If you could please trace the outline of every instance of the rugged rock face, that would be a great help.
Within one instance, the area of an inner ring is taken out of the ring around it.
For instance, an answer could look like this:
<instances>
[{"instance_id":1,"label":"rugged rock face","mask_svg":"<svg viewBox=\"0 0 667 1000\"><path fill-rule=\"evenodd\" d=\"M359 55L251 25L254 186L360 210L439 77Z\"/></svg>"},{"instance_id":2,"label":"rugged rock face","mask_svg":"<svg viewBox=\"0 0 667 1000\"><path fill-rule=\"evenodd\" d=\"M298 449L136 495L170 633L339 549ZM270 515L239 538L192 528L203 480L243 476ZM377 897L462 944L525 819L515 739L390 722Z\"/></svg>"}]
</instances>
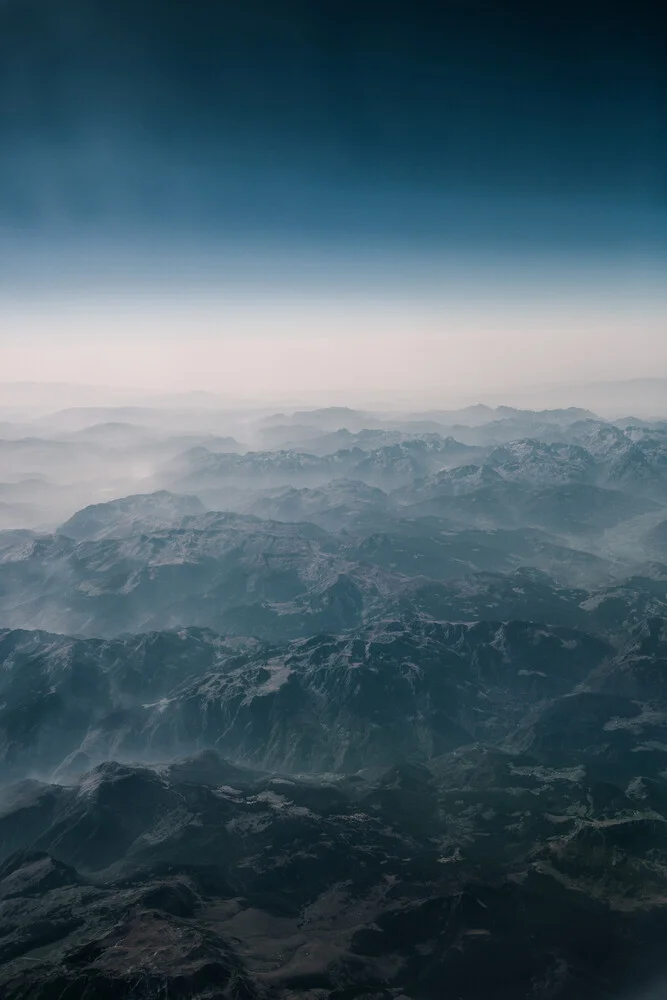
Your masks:
<instances>
[{"instance_id":1,"label":"rugged rock face","mask_svg":"<svg viewBox=\"0 0 667 1000\"><path fill-rule=\"evenodd\" d=\"M64 534L40 535L23 531L0 533L0 613L7 626L111 637L128 632L197 626L232 634L278 640L356 628L394 606L422 606L415 594L420 588L441 595L429 613L440 620L521 618L609 633L615 625L625 628L667 611L667 570L658 563L633 564L631 574L614 559L582 549L541 529L469 528L431 517L397 518L379 530L356 529L332 534L312 524L266 521L247 515L212 513L182 517L177 528L157 528L145 534L142 521L120 519L103 528L104 537L78 542ZM553 493L539 501L541 512L558 499ZM490 499L490 509L497 513L496 500ZM586 514L596 522L599 511ZM471 498L462 497L469 512Z\"/></svg>"},{"instance_id":2,"label":"rugged rock face","mask_svg":"<svg viewBox=\"0 0 667 1000\"><path fill-rule=\"evenodd\" d=\"M621 649L583 632L522 622L445 624L422 617L378 622L347 635L325 635L280 646L223 639L210 631L186 630L108 641L6 631L0 636L5 781L0 808L0 985L8 998L97 995L260 998L433 997L446 981L449 997L606 998L660 971L667 918L667 797L663 778L667 717L655 679L667 627L663 619L646 622ZM60 783L31 777L48 760L56 761ZM178 760L171 756L189 745L205 748ZM154 763L129 763L132 755Z\"/></svg>"},{"instance_id":3,"label":"rugged rock face","mask_svg":"<svg viewBox=\"0 0 667 1000\"><path fill-rule=\"evenodd\" d=\"M58 533L78 541L100 541L106 538L122 538L138 533L144 533L178 527L185 516L205 513L205 508L199 499L193 496L171 494L166 491L158 491L151 494L127 497L112 501L89 506L78 512L58 529Z\"/></svg>"},{"instance_id":4,"label":"rugged rock face","mask_svg":"<svg viewBox=\"0 0 667 1000\"><path fill-rule=\"evenodd\" d=\"M579 631L520 622L449 625L423 617L379 620L345 635L326 634L280 646L223 638L209 631L192 629L111 640L72 639L46 633L0 632L0 778L60 774L115 756L145 758L213 746L236 758L261 767L295 771L355 770L368 765L386 766L403 758L427 759L475 739L504 739L534 705L568 693L614 653L610 644Z\"/></svg>"},{"instance_id":5,"label":"rugged rock face","mask_svg":"<svg viewBox=\"0 0 667 1000\"><path fill-rule=\"evenodd\" d=\"M477 1000L487 997L609 997L636 977L647 979L659 966L667 915L664 907L666 823L635 781L627 790L589 778L584 767L557 771L526 756L476 746L418 765L401 765L374 777L314 778L262 775L231 766L213 752L160 768L104 764L68 787L25 784L13 789L13 800L0 817L0 838L5 859L0 870L0 985L8 998L65 996L154 997L362 997L435 996L445 982L445 995ZM11 851L29 833L33 847Z\"/></svg>"}]
</instances>

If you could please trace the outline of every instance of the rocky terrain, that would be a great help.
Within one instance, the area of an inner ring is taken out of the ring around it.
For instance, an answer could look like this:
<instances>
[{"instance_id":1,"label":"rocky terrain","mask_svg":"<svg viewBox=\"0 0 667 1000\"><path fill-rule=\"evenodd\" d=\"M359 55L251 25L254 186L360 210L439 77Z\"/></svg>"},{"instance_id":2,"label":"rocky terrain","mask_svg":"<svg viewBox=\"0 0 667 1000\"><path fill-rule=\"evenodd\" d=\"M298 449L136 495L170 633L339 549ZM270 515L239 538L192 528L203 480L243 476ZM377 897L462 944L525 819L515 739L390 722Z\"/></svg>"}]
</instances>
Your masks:
<instances>
[{"instance_id":1,"label":"rocky terrain","mask_svg":"<svg viewBox=\"0 0 667 1000\"><path fill-rule=\"evenodd\" d=\"M0 532L0 996L9 1000L218 1000L642 1000L662 995L667 904L667 467L667 427L659 421L604 421L585 411L525 411L477 407L463 411L391 416L343 409L189 419L186 433L147 412L68 411L43 424L3 426L7 482L0 492L12 505L12 528ZM78 455L67 483L57 456Z\"/></svg>"}]
</instances>

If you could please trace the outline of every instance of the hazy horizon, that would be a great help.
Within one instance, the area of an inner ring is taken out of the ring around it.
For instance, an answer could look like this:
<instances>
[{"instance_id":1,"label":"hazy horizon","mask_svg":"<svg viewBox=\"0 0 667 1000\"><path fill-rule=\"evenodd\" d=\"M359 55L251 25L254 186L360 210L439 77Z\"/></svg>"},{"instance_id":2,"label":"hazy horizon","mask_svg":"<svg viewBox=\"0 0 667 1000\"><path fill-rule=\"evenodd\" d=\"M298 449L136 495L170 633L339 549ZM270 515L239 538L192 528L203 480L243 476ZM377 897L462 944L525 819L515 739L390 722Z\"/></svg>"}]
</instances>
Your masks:
<instances>
[{"instance_id":1,"label":"hazy horizon","mask_svg":"<svg viewBox=\"0 0 667 1000\"><path fill-rule=\"evenodd\" d=\"M591 272L588 280L564 274L560 289L545 279L544 270L525 266L525 289L521 283L522 268L516 264L501 277L480 263L442 265L439 273L414 278L407 266L393 265L358 289L343 272L329 289L296 274L285 279L282 289L252 280L220 290L211 281L199 286L176 274L159 295L155 289L95 288L5 297L0 310L3 333L0 358L4 381L43 381L106 382L154 392L206 390L256 398L295 395L305 392L451 392L498 395L545 383L578 383L667 375L667 338L664 333L667 298L657 276L614 265Z\"/></svg>"},{"instance_id":2,"label":"hazy horizon","mask_svg":"<svg viewBox=\"0 0 667 1000\"><path fill-rule=\"evenodd\" d=\"M502 392L472 387L467 392L459 386L443 386L430 389L423 386L418 390L403 387L380 390L376 388L337 389L267 393L254 396L183 385L173 391L99 383L6 380L0 381L0 419L31 419L70 409L103 409L113 416L113 411L125 408L156 408L211 411L288 412L334 407L381 413L421 413L462 410L475 406L504 407L533 411L575 408L587 410L605 418L667 419L667 379L654 376L608 381L512 385Z\"/></svg>"}]
</instances>

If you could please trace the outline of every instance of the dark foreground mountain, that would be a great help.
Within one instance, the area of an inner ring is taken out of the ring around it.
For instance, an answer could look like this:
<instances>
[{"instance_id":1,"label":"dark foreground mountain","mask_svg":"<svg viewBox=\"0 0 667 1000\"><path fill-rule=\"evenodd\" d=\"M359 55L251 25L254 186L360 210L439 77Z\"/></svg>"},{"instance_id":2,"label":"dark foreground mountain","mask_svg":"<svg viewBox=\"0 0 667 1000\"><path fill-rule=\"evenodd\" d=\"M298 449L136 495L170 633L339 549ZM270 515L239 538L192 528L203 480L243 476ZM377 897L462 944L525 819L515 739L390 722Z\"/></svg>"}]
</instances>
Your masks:
<instances>
[{"instance_id":1,"label":"dark foreground mountain","mask_svg":"<svg viewBox=\"0 0 667 1000\"><path fill-rule=\"evenodd\" d=\"M636 779L623 787L591 778L584 767L555 770L527 756L473 746L420 765L404 764L372 777L262 775L234 767L212 752L163 766L104 764L67 787L25 782L8 791L0 817L0 987L7 1000L73 998L211 1000L215 998L339 1000L451 997L463 1000L624 997L629 987L647 984L661 972L667 923L667 845L664 797L650 780Z\"/></svg>"},{"instance_id":2,"label":"dark foreground mountain","mask_svg":"<svg viewBox=\"0 0 667 1000\"><path fill-rule=\"evenodd\" d=\"M0 796L0 987L7 1000L98 997L255 998L330 1000L451 997L478 1000L624 998L630 988L661 973L667 920L667 794L664 777L667 736L667 623L649 619L617 646L575 630L524 622L445 624L422 616L373 622L359 631L271 645L194 629L106 640L6 631L0 635L1 730L4 787Z\"/></svg>"}]
</instances>

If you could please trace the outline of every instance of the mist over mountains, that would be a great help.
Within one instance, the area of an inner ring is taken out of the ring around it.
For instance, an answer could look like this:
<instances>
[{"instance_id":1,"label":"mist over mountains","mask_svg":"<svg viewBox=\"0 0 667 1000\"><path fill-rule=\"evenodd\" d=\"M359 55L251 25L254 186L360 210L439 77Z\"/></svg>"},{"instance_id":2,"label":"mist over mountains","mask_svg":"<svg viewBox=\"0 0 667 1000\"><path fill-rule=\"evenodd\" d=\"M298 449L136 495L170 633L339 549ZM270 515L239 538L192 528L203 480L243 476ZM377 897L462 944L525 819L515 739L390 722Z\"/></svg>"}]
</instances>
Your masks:
<instances>
[{"instance_id":1,"label":"mist over mountains","mask_svg":"<svg viewBox=\"0 0 667 1000\"><path fill-rule=\"evenodd\" d=\"M1 0L0 22L0 1000L660 1000L667 984L667 260L667 23L660 3L457 0Z\"/></svg>"},{"instance_id":2,"label":"mist over mountains","mask_svg":"<svg viewBox=\"0 0 667 1000\"><path fill-rule=\"evenodd\" d=\"M667 867L667 419L606 419L583 407L535 410L477 405L455 410L371 411L342 406L277 410L203 406L200 400L72 407L48 414L7 406L0 431L0 985L9 1000L100 997L256 998L260 1000L428 1000L432 997L610 999L662 975Z\"/></svg>"}]
</instances>

